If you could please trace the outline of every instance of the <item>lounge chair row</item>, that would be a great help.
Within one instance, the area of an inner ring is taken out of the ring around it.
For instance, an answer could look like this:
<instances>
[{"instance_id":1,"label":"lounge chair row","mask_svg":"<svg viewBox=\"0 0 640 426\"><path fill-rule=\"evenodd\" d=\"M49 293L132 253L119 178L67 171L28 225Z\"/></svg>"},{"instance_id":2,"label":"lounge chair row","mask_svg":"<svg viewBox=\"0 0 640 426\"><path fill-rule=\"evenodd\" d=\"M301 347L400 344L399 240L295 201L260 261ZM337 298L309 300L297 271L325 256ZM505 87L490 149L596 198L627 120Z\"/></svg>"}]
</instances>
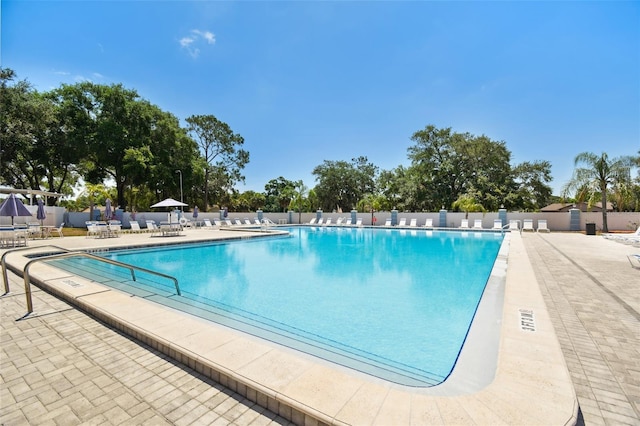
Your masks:
<instances>
[{"instance_id":1,"label":"lounge chair row","mask_svg":"<svg viewBox=\"0 0 640 426\"><path fill-rule=\"evenodd\" d=\"M332 218L327 218L326 221L322 218L318 219L313 217L308 224L311 225L322 226L326 226L333 225ZM354 226L352 218L347 218L339 217L334 225L341 226ZM355 226L362 226L362 218L357 218L356 221Z\"/></svg>"},{"instance_id":2,"label":"lounge chair row","mask_svg":"<svg viewBox=\"0 0 640 426\"><path fill-rule=\"evenodd\" d=\"M102 221L89 221L85 222L87 229L87 238L91 237L98 238L102 238L119 237L122 231L121 222L116 220L106 222Z\"/></svg>"},{"instance_id":3,"label":"lounge chair row","mask_svg":"<svg viewBox=\"0 0 640 426\"><path fill-rule=\"evenodd\" d=\"M607 239L622 243L636 246L640 246L640 227L638 227L634 233L618 234L609 234L611 233L602 234L603 237Z\"/></svg>"}]
</instances>

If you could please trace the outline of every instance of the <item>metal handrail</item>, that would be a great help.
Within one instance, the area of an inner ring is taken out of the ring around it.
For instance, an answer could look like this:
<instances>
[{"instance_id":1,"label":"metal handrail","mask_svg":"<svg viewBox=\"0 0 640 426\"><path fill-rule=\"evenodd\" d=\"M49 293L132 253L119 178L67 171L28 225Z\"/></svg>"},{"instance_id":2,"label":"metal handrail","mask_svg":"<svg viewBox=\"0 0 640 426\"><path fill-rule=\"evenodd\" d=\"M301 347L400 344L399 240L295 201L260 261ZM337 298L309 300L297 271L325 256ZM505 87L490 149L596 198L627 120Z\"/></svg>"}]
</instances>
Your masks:
<instances>
[{"instance_id":1,"label":"metal handrail","mask_svg":"<svg viewBox=\"0 0 640 426\"><path fill-rule=\"evenodd\" d=\"M159 272L136 266L124 263L110 259L101 257L85 252L67 252L49 256L45 256L30 260L25 266L23 272L25 288L25 292L27 300L27 315L33 312L32 300L30 286L29 268L34 263L40 261L78 256L85 257L95 260L130 269L132 280L136 281L135 273L134 270L137 270L173 280L177 291L177 295L181 295L177 278Z\"/></svg>"},{"instance_id":2,"label":"metal handrail","mask_svg":"<svg viewBox=\"0 0 640 426\"><path fill-rule=\"evenodd\" d=\"M5 259L8 254L20 251L31 250L46 247L52 247L61 250L65 252L71 252L67 249L56 245L42 245L44 246L26 247L18 248L6 251L0 259L0 261L4 283L5 290L5 294L8 294L10 291L8 281L7 270L6 265L6 261Z\"/></svg>"}]
</instances>

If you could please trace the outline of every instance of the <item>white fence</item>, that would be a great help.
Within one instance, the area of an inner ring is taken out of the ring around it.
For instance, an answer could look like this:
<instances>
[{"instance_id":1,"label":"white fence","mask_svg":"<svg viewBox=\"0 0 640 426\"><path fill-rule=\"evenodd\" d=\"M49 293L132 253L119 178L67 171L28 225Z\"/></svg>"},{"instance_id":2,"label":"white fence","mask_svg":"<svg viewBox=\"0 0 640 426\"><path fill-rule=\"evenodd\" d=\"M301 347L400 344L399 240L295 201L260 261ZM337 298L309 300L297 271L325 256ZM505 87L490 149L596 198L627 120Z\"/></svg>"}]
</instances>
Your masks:
<instances>
[{"instance_id":1,"label":"white fence","mask_svg":"<svg viewBox=\"0 0 640 426\"><path fill-rule=\"evenodd\" d=\"M237 218L244 222L245 218L251 221L259 217L267 218L277 224L304 224L320 215L325 220L330 217L334 225L339 218L353 218L352 212L340 213L314 212L300 214L296 212L274 213L250 212L229 212L227 218L233 221ZM571 214L567 212L536 213L516 212L506 212L506 221L532 219L536 229L538 219L546 219L549 230L556 231L571 231ZM418 226L423 226L428 218L432 219L434 227L458 228L465 217L465 213L455 212L445 212L445 223L440 223L441 212L417 213L397 212L397 220L405 218L408 225L413 218L417 219ZM632 231L640 227L640 212L611 212L607 214L609 231ZM123 222L123 227L128 228L131 220L137 220L144 228L146 220L166 221L168 217L168 212L137 212L133 218L130 212L117 212L117 218ZM67 226L80 227L85 227L85 222L89 220L89 213L71 213L56 214L54 219L49 220L49 212L45 224L58 225L64 220ZM595 223L598 230L602 230L602 212L579 212L579 229L584 231L587 223ZM488 213L468 213L469 224L473 225L475 219L481 219L483 228L493 228L494 219L500 219L498 211ZM375 212L374 217L376 226L384 225L387 219L392 217L392 212ZM362 224L369 227L372 223L372 213L356 213L355 217L362 219ZM220 212L214 212L206 213L200 212L197 219L201 221L206 218L212 220L221 218ZM189 220L195 220L189 211L183 215ZM4 224L7 218L2 218Z\"/></svg>"}]
</instances>

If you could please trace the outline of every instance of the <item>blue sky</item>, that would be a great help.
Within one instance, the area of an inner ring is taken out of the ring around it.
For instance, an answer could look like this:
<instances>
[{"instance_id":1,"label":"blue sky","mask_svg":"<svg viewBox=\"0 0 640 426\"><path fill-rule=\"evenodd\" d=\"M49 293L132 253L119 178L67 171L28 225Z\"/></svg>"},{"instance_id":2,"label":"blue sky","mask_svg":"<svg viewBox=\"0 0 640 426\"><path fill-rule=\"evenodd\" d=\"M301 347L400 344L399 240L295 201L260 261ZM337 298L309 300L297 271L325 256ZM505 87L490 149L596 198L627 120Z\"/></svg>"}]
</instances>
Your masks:
<instances>
[{"instance_id":1,"label":"blue sky","mask_svg":"<svg viewBox=\"0 0 640 426\"><path fill-rule=\"evenodd\" d=\"M243 136L251 158L244 172L247 181L237 189L261 191L271 178L302 179L309 188L316 184L311 171L325 160L339 161L364 156L383 170L410 164L406 156L412 134L430 124L506 142L514 165L525 161L546 160L551 161L556 195L573 172L575 155L581 152L607 153L612 157L637 154L640 149L640 2L545 2L297 1L228 2L186 1L1 1L1 62L42 91L85 80L103 84L120 83L182 120L193 114L213 114Z\"/></svg>"}]
</instances>

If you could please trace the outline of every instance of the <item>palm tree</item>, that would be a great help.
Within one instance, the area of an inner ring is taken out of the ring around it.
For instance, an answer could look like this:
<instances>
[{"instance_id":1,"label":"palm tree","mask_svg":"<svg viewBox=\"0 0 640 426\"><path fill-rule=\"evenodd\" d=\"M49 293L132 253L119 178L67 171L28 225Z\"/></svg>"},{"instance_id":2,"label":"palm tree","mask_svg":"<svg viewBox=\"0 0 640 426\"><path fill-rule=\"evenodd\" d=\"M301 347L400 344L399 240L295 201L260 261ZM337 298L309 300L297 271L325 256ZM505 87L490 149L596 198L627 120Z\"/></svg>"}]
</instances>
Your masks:
<instances>
[{"instance_id":1,"label":"palm tree","mask_svg":"<svg viewBox=\"0 0 640 426\"><path fill-rule=\"evenodd\" d=\"M485 212L486 210L476 199L473 195L469 194L463 194L452 204L452 208L464 211L465 213L465 219L468 219L468 212Z\"/></svg>"},{"instance_id":2,"label":"palm tree","mask_svg":"<svg viewBox=\"0 0 640 426\"><path fill-rule=\"evenodd\" d=\"M566 195L570 191L587 186L593 194L600 191L602 207L603 232L608 232L607 219L607 191L610 185L625 183L630 180L630 170L634 163L634 158L630 156L625 156L609 159L606 153L599 155L589 152L585 152L578 154L575 158L575 164L576 168L571 179L565 186L563 190L563 195ZM577 167L581 165L586 167Z\"/></svg>"}]
</instances>

